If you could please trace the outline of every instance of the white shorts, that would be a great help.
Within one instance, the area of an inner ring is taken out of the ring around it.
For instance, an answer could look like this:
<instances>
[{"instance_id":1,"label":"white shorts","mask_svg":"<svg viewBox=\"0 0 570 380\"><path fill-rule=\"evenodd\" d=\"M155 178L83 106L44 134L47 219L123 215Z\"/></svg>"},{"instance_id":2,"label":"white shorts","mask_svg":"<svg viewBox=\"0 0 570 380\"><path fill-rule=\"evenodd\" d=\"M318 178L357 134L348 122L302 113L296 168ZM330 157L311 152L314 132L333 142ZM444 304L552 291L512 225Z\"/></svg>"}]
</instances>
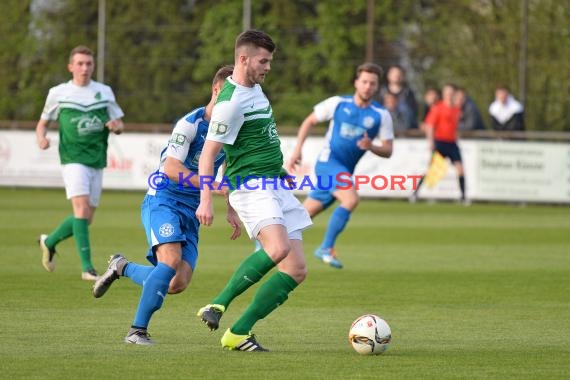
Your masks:
<instances>
[{"instance_id":1,"label":"white shorts","mask_svg":"<svg viewBox=\"0 0 570 380\"><path fill-rule=\"evenodd\" d=\"M253 179L247 182L248 187L252 188L259 187L255 190L249 190L242 187L231 192L229 197L229 201L231 205L237 213L245 227L250 239L255 239L262 228L269 225L278 224L284 225L291 239L301 240L301 231L312 225L312 221L308 213L299 201L294 195L292 190L284 189L278 185L276 190L271 186L263 186L261 179Z\"/></svg>"},{"instance_id":2,"label":"white shorts","mask_svg":"<svg viewBox=\"0 0 570 380\"><path fill-rule=\"evenodd\" d=\"M65 186L67 200L77 196L89 195L89 205L93 207L98 207L102 189L103 169L97 169L86 166L82 164L74 163L62 165L62 174Z\"/></svg>"}]
</instances>

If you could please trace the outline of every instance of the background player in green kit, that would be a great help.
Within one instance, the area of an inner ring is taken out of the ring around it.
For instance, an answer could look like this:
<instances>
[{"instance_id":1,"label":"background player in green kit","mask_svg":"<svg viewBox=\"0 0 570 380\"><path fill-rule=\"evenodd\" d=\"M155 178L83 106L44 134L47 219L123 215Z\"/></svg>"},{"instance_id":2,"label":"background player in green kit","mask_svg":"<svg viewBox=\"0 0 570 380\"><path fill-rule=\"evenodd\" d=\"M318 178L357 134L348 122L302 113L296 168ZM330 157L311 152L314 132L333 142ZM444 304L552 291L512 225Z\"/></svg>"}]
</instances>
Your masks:
<instances>
[{"instance_id":1,"label":"background player in green kit","mask_svg":"<svg viewBox=\"0 0 570 380\"><path fill-rule=\"evenodd\" d=\"M219 327L220 318L234 298L256 283L276 265L277 269L258 289L252 301L240 318L226 331L221 340L222 346L227 349L246 351L265 351L251 333L253 325L287 300L289 294L306 278L306 268L302 243L302 231L312 224L308 213L287 187L280 179L284 174L282 153L271 106L260 86L269 70L276 44L265 32L249 30L239 35L236 40L234 73L226 81L214 107L207 137L199 162L199 171L202 176L212 176L214 159L223 147L226 156L227 168L224 174L235 188L240 181L240 186L230 193L229 202L239 216L251 239L257 238L263 247L242 261L221 293L209 304L199 310L198 314L212 331ZM208 226L213 222L212 190L204 185L201 190L201 200L196 215L201 224ZM244 186L242 182L248 176L252 177Z\"/></svg>"},{"instance_id":2,"label":"background player in green kit","mask_svg":"<svg viewBox=\"0 0 570 380\"><path fill-rule=\"evenodd\" d=\"M109 132L120 134L124 128L121 118L125 115L115 100L114 93L110 87L91 79L94 68L94 59L92 51L84 46L78 46L71 51L69 59L68 68L72 75L72 79L50 89L36 131L37 142L40 149L48 149L51 141L46 137L49 121L59 121L59 154L67 197L72 203L73 215L67 217L48 235L42 234L38 240L42 251L42 263L47 271L51 272L56 268L54 259L56 244L74 235L77 250L81 260L83 280L97 280L97 274L92 264L88 225L92 222L95 210L99 203L102 187L102 179L103 169L106 165Z\"/></svg>"}]
</instances>

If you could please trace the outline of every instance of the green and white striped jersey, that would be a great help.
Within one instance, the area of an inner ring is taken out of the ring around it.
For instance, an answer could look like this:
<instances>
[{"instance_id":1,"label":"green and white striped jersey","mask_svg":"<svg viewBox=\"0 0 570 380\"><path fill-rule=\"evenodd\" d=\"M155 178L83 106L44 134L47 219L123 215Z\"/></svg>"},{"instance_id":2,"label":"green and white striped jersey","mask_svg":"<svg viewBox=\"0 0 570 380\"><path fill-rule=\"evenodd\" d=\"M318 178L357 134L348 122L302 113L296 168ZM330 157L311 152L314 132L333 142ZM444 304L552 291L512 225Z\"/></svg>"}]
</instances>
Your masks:
<instances>
[{"instance_id":1,"label":"green and white striped jersey","mask_svg":"<svg viewBox=\"0 0 570 380\"><path fill-rule=\"evenodd\" d=\"M227 167L225 173L231 184L236 187L237 183L241 183L245 177L250 176L273 178L282 175L283 157L280 146L280 141L272 111L269 101L258 84L252 87L244 87L234 82L231 78L227 78L214 106L208 132L207 139L223 143L226 156Z\"/></svg>"},{"instance_id":2,"label":"green and white striped jersey","mask_svg":"<svg viewBox=\"0 0 570 380\"><path fill-rule=\"evenodd\" d=\"M116 102L114 94L110 87L101 83L91 80L87 86L77 86L71 81L61 84L50 89L40 119L59 121L59 152L61 164L80 163L95 168L102 168L106 166L108 137L110 131L104 126L108 121L123 117L124 113Z\"/></svg>"}]
</instances>

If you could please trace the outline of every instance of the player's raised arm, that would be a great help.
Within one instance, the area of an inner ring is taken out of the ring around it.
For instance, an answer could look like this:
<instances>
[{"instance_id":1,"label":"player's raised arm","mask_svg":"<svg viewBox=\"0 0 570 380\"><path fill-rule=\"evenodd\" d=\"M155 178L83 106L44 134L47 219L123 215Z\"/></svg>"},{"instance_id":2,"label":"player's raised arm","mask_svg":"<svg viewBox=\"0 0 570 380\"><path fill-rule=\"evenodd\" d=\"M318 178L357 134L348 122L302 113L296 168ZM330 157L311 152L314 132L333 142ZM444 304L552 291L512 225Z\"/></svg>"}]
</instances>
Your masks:
<instances>
[{"instance_id":1,"label":"player's raised arm","mask_svg":"<svg viewBox=\"0 0 570 380\"><path fill-rule=\"evenodd\" d=\"M365 132L361 140L357 141L357 145L363 150L367 150L380 157L386 158L390 158L392 154L393 150L393 139L382 139L380 145L374 144L366 132Z\"/></svg>"},{"instance_id":2,"label":"player's raised arm","mask_svg":"<svg viewBox=\"0 0 570 380\"><path fill-rule=\"evenodd\" d=\"M199 174L201 178L210 179L214 177L214 162L217 155L221 150L223 145L222 143L210 140L206 140L200 155L199 166ZM209 226L213 223L214 213L213 209L212 196L213 191L208 184L200 185L200 204L196 212L196 217L201 224ZM208 180L204 182L211 183Z\"/></svg>"},{"instance_id":3,"label":"player's raised arm","mask_svg":"<svg viewBox=\"0 0 570 380\"><path fill-rule=\"evenodd\" d=\"M381 125L376 138L380 140L380 144L374 144L372 140L369 138L367 133L364 134L365 138L358 142L357 145L363 149L368 150L374 154L380 157L386 158L390 158L393 152L393 141L394 137L393 126L393 121L391 115L385 111L381 111ZM361 143L362 140L366 141L364 145L370 144L367 148L362 148Z\"/></svg>"},{"instance_id":4,"label":"player's raised arm","mask_svg":"<svg viewBox=\"0 0 570 380\"><path fill-rule=\"evenodd\" d=\"M288 173L293 173L295 170L295 166L301 164L302 160L302 147L312 128L314 126L319 122L314 112L311 112L304 120L299 128L297 136L297 140L295 148L288 161L286 164L286 169Z\"/></svg>"}]
</instances>

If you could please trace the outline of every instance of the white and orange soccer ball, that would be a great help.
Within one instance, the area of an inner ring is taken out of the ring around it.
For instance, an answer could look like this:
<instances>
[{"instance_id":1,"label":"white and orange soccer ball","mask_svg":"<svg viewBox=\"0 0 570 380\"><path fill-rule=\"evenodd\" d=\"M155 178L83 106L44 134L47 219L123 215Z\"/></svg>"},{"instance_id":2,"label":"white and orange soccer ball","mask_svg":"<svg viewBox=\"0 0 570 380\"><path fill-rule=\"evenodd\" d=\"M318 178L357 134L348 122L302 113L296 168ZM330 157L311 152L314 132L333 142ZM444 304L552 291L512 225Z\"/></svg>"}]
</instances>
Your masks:
<instances>
[{"instance_id":1,"label":"white and orange soccer ball","mask_svg":"<svg viewBox=\"0 0 570 380\"><path fill-rule=\"evenodd\" d=\"M363 355L376 355L381 354L387 350L391 341L391 331L390 327L386 321L376 315L370 314L359 316L351 325L348 338L350 343L356 352Z\"/></svg>"}]
</instances>

